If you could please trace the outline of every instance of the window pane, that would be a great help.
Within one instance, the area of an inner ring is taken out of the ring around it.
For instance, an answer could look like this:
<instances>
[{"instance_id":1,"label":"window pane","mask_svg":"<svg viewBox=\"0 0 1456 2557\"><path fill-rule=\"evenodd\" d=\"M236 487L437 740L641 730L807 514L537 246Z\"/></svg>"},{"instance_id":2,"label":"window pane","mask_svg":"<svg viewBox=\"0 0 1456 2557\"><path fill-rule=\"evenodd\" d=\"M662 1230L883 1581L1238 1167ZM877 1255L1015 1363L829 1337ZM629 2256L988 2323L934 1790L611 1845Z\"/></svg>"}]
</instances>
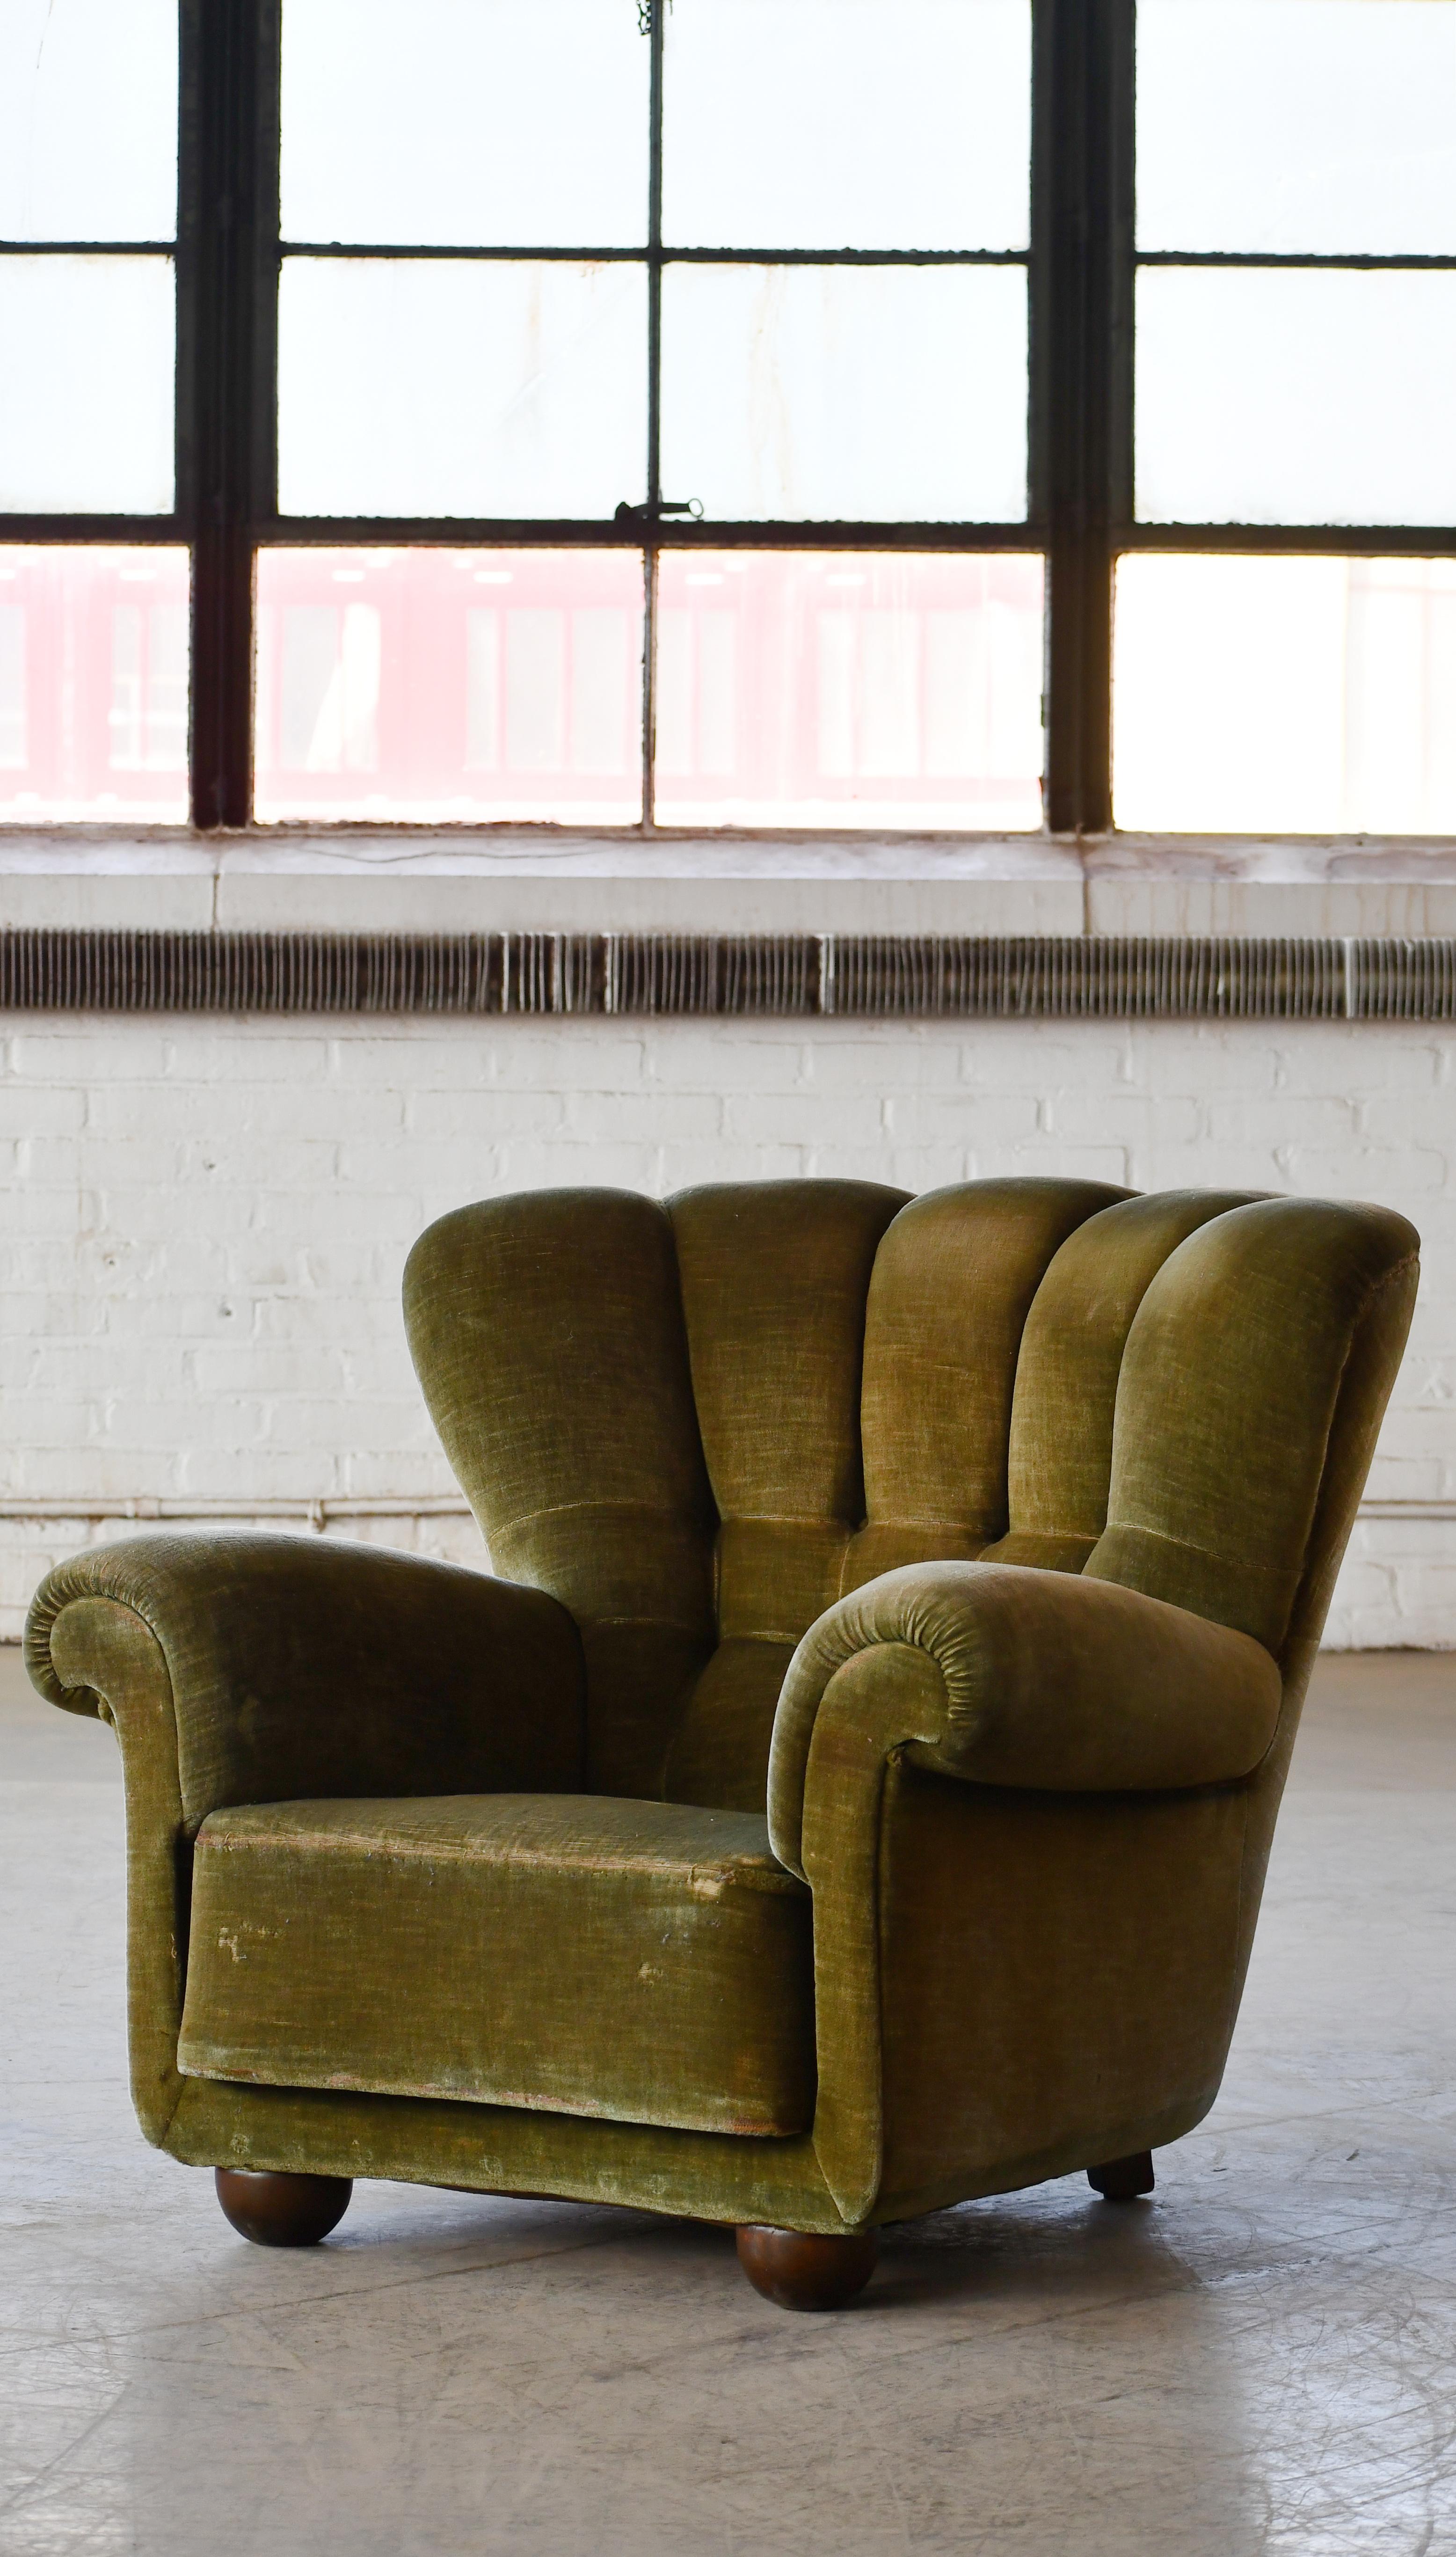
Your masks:
<instances>
[{"instance_id":1,"label":"window pane","mask_svg":"<svg viewBox=\"0 0 1456 2557\"><path fill-rule=\"evenodd\" d=\"M1456 563L1451 560L1148 556L1124 558L1118 570L1115 671L1116 818L1121 827L1195 831L1440 833L1456 832Z\"/></svg>"},{"instance_id":2,"label":"window pane","mask_svg":"<svg viewBox=\"0 0 1456 2557\"><path fill-rule=\"evenodd\" d=\"M175 298L171 258L0 255L0 333L9 396L0 401L0 508L16 511L169 512L174 504Z\"/></svg>"},{"instance_id":3,"label":"window pane","mask_svg":"<svg viewBox=\"0 0 1456 2557\"><path fill-rule=\"evenodd\" d=\"M644 494L646 291L643 270L635 266L295 259L283 267L279 311L280 502L283 513L601 518Z\"/></svg>"},{"instance_id":4,"label":"window pane","mask_svg":"<svg viewBox=\"0 0 1456 2557\"><path fill-rule=\"evenodd\" d=\"M1042 619L1042 562L1020 555L773 554L700 551L661 554L656 684L656 815L665 824L1031 829L1040 824Z\"/></svg>"},{"instance_id":5,"label":"window pane","mask_svg":"<svg viewBox=\"0 0 1456 2557\"><path fill-rule=\"evenodd\" d=\"M1140 247L1299 252L1430 253L1456 251L1456 7L1451 0L1137 0L1137 198Z\"/></svg>"},{"instance_id":6,"label":"window pane","mask_svg":"<svg viewBox=\"0 0 1456 2557\"><path fill-rule=\"evenodd\" d=\"M262 551L257 565L256 806L260 819L312 818L481 822L511 818L622 825L640 818L643 565L640 553L623 551L293 549Z\"/></svg>"},{"instance_id":7,"label":"window pane","mask_svg":"<svg viewBox=\"0 0 1456 2557\"><path fill-rule=\"evenodd\" d=\"M634 246L647 237L649 47L626 0L414 0L404 13L394 0L288 0L283 14L282 209L284 238L384 244Z\"/></svg>"},{"instance_id":8,"label":"window pane","mask_svg":"<svg viewBox=\"0 0 1456 2557\"><path fill-rule=\"evenodd\" d=\"M0 816L12 823L125 817L127 821L184 824L188 816L188 554L179 548L0 547Z\"/></svg>"},{"instance_id":9,"label":"window pane","mask_svg":"<svg viewBox=\"0 0 1456 2557\"><path fill-rule=\"evenodd\" d=\"M1030 100L1029 0L684 0L666 18L663 236L673 245L733 247L1020 248L1027 242Z\"/></svg>"},{"instance_id":10,"label":"window pane","mask_svg":"<svg viewBox=\"0 0 1456 2557\"><path fill-rule=\"evenodd\" d=\"M711 519L1020 521L1026 506L1026 289L1020 268L845 268L676 266L663 279L663 487L670 500L699 500Z\"/></svg>"},{"instance_id":11,"label":"window pane","mask_svg":"<svg viewBox=\"0 0 1456 2557\"><path fill-rule=\"evenodd\" d=\"M166 241L176 233L179 11L173 0L0 0L0 237L10 239Z\"/></svg>"},{"instance_id":12,"label":"window pane","mask_svg":"<svg viewBox=\"0 0 1456 2557\"><path fill-rule=\"evenodd\" d=\"M1137 286L1136 466L1139 518L1183 522L1444 524L1456 519L1456 273L1157 269L1143 270Z\"/></svg>"}]
</instances>

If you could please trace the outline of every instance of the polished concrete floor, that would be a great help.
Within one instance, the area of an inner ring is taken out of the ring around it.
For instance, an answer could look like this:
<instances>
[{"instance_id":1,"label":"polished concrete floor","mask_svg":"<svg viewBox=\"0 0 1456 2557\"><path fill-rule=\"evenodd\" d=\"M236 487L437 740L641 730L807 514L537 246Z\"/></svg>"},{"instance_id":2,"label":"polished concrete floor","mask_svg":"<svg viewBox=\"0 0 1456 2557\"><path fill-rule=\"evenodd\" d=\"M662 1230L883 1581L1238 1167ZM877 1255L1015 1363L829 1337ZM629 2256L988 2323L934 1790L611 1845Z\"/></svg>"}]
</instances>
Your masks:
<instances>
[{"instance_id":1,"label":"polished concrete floor","mask_svg":"<svg viewBox=\"0 0 1456 2557\"><path fill-rule=\"evenodd\" d=\"M746 2290L726 2233L637 2215L363 2187L334 2240L312 2254L256 2252L229 2232L203 2177L144 2147L124 2091L121 1806L111 1735L30 1700L14 1653L0 1654L4 2123L0 2199L0 2552L10 2557L1437 2557L1456 2548L1456 1660L1401 1655L1326 1662L1302 1735L1226 2093L1202 2131L1159 2159L1155 2202L1112 2210L1076 2179L946 2215L896 2233L862 2302L836 2318L785 2317Z\"/></svg>"}]
</instances>

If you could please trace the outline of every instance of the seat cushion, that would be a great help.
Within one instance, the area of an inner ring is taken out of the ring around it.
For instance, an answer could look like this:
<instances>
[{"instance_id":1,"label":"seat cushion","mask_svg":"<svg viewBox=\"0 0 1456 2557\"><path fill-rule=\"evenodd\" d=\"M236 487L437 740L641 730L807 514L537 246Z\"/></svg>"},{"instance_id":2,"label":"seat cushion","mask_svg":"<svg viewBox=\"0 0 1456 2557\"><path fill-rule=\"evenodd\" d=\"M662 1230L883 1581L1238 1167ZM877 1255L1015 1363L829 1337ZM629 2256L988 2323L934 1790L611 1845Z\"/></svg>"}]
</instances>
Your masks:
<instances>
[{"instance_id":1,"label":"seat cushion","mask_svg":"<svg viewBox=\"0 0 1456 2557\"><path fill-rule=\"evenodd\" d=\"M809 2127L815 2088L811 1907L808 1891L772 1856L763 1816L592 1796L498 1795L376 1801L292 1802L214 1812L197 1835L187 1995L178 2061L188 2076L497 2103L720 2132L789 2135Z\"/></svg>"}]
</instances>

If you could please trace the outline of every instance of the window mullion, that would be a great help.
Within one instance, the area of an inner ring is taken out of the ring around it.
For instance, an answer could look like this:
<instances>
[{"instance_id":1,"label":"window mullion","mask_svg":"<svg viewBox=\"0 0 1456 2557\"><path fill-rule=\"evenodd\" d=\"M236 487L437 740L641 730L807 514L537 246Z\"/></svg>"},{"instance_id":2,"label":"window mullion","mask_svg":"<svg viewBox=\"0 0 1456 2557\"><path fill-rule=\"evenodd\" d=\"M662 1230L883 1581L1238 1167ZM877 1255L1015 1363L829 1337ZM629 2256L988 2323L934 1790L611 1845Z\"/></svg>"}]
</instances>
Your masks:
<instances>
[{"instance_id":1,"label":"window mullion","mask_svg":"<svg viewBox=\"0 0 1456 2557\"><path fill-rule=\"evenodd\" d=\"M1100 833L1111 825L1112 694L1112 526L1131 512L1131 268L1133 89L1133 0L1038 0L1036 155L1039 314L1033 416L1040 424L1041 489L1049 529L1046 814L1052 832Z\"/></svg>"},{"instance_id":2,"label":"window mullion","mask_svg":"<svg viewBox=\"0 0 1456 2557\"><path fill-rule=\"evenodd\" d=\"M278 209L279 10L276 0L184 0L182 16L183 121L180 292L185 360L179 386L189 414L180 419L186 514L193 547L191 789L194 824L202 829L244 826L250 819L252 783L253 528L275 510L274 353Z\"/></svg>"},{"instance_id":3,"label":"window mullion","mask_svg":"<svg viewBox=\"0 0 1456 2557\"><path fill-rule=\"evenodd\" d=\"M651 45L648 234L648 364L646 525L650 536L644 558L643 761L642 823L649 831L654 824L658 577L656 547L650 537L661 507L661 325L662 253L663 84L666 0L648 0L647 22Z\"/></svg>"}]
</instances>

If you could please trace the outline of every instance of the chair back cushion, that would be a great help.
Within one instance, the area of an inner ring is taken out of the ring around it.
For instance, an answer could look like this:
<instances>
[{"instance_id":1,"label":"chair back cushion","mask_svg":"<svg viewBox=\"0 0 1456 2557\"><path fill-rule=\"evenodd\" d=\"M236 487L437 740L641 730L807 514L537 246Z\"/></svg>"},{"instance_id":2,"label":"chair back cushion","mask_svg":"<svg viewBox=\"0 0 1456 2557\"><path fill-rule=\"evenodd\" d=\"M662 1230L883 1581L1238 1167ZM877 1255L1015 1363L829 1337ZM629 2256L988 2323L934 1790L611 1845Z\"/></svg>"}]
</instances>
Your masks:
<instances>
[{"instance_id":1,"label":"chair back cushion","mask_svg":"<svg viewBox=\"0 0 1456 2557\"><path fill-rule=\"evenodd\" d=\"M1252 1635L1277 1657L1285 1650L1306 1573L1319 1568L1332 1521L1317 1522L1327 1467L1342 1469L1348 1431L1367 1434L1371 1347L1377 1347L1378 1421L1404 1342L1416 1283L1418 1239L1403 1219L1385 1209L1294 1198L1257 1200L1214 1219L1177 1247L1148 1285L1127 1334L1117 1388L1106 1525L1084 1567ZM1335 1526L1342 1548L1353 1516Z\"/></svg>"},{"instance_id":2,"label":"chair back cushion","mask_svg":"<svg viewBox=\"0 0 1456 2557\"><path fill-rule=\"evenodd\" d=\"M416 1244L405 1275L405 1306L410 1345L444 1448L480 1524L497 1573L547 1589L573 1610L582 1632L588 1674L590 1782L603 1794L657 1796L673 1715L717 1645L712 1555L717 1519L698 1430L673 1232L667 1212L651 1199L613 1190L523 1193L465 1208L439 1221Z\"/></svg>"},{"instance_id":3,"label":"chair back cushion","mask_svg":"<svg viewBox=\"0 0 1456 2557\"><path fill-rule=\"evenodd\" d=\"M597 1791L761 1812L773 1715L790 1653L817 1616L844 1592L905 1562L984 1556L1113 1578L1253 1634L1274 1652L1316 1638L1410 1313L1418 1240L1403 1220L1378 1208L1191 1190L1141 1198L1088 1181L1002 1179L966 1184L915 1198L867 1183L822 1180L699 1187L665 1204L610 1190L540 1192L486 1202L441 1220L416 1245L405 1279L410 1344L442 1438L502 1574L551 1589L578 1617L588 1662L590 1779Z\"/></svg>"}]
</instances>

